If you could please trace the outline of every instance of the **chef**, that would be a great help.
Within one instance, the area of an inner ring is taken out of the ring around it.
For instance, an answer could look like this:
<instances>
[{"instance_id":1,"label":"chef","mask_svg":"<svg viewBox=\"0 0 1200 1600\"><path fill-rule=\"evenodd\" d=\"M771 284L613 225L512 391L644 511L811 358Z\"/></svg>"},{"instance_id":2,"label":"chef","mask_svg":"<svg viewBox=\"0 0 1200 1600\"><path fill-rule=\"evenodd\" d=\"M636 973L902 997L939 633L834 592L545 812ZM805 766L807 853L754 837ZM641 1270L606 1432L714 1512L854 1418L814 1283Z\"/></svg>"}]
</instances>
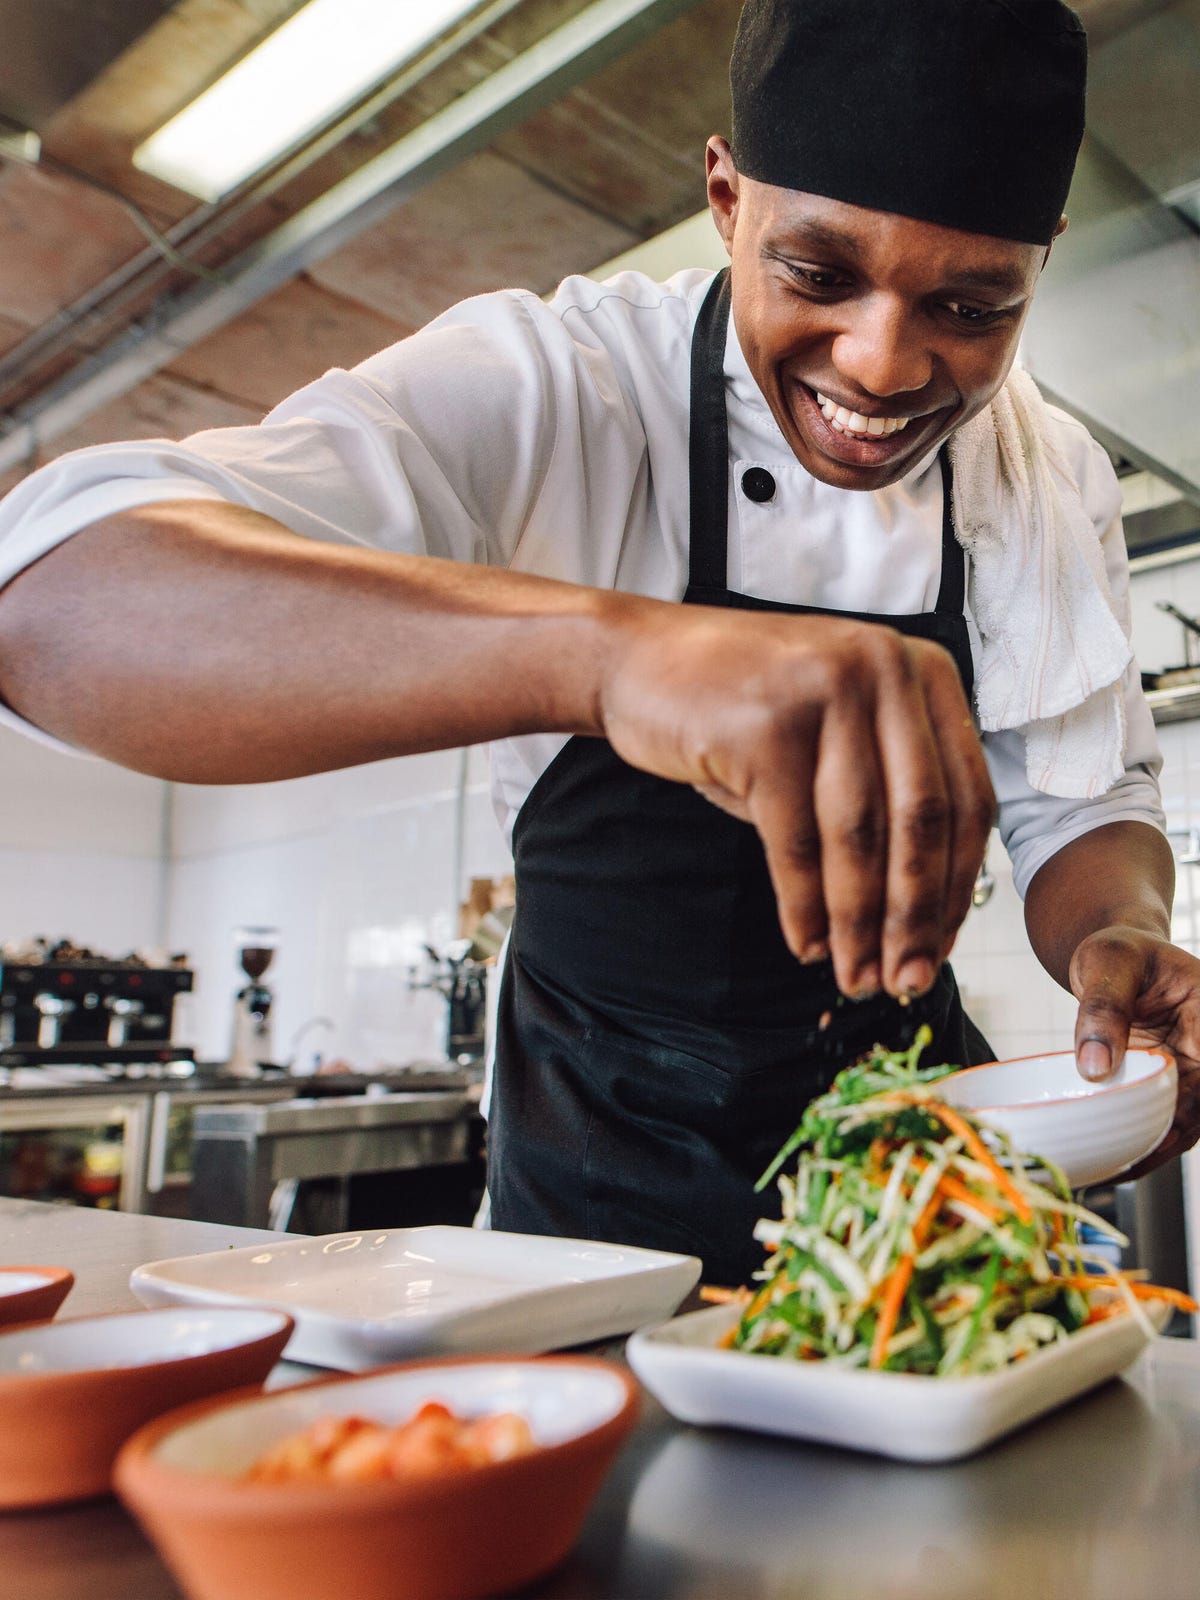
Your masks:
<instances>
[{"instance_id":1,"label":"chef","mask_svg":"<svg viewBox=\"0 0 1200 1600\"><path fill-rule=\"evenodd\" d=\"M1061 218L1082 129L1086 39L1074 14L1053 0L747 0L732 60L733 136L708 143L708 201L731 260L727 272L567 280L548 304L516 290L471 300L351 372L331 371L251 427L82 451L26 479L0 509L0 683L11 717L47 736L173 780L264 781L466 742L491 741L495 801L515 853L518 904L501 991L489 1174L494 1226L696 1252L715 1281L741 1282L756 1265L754 1180L834 1071L879 1040L895 1046L930 1025L930 1058L970 1064L991 1054L963 1011L947 960L997 811L1037 955L1080 1000L1076 1045L1084 1076L1104 1078L1133 1036L1200 1056L1199 965L1169 943L1173 861L1160 827L1156 742L1128 647L1128 585L1115 480L1104 452L1013 368L1020 332ZM1193 1138L1188 1078L1167 1156Z\"/></svg>"}]
</instances>

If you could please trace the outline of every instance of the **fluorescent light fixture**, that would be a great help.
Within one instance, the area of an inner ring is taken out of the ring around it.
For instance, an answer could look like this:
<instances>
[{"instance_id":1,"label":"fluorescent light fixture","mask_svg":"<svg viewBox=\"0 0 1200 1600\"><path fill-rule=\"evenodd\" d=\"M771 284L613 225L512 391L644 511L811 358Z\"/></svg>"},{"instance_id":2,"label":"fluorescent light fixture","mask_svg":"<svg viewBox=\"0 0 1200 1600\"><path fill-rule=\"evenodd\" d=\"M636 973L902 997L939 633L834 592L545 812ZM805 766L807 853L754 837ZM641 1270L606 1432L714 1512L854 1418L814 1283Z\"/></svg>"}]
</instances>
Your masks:
<instances>
[{"instance_id":1,"label":"fluorescent light fixture","mask_svg":"<svg viewBox=\"0 0 1200 1600\"><path fill-rule=\"evenodd\" d=\"M478 0L311 0L224 75L137 148L132 157L135 166L206 201L216 201L254 172L268 165L362 97L478 4Z\"/></svg>"}]
</instances>

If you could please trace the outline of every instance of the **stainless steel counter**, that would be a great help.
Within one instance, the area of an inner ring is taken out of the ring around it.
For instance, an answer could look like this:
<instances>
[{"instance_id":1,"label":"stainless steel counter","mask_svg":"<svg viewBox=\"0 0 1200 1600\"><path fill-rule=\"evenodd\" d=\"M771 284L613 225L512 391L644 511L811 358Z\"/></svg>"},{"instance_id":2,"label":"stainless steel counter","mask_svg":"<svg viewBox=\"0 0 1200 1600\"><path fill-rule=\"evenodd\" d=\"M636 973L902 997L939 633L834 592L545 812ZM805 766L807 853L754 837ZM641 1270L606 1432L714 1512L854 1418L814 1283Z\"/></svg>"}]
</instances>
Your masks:
<instances>
[{"instance_id":1,"label":"stainless steel counter","mask_svg":"<svg viewBox=\"0 0 1200 1600\"><path fill-rule=\"evenodd\" d=\"M647 1398L641 1423L618 1462L572 1555L556 1573L525 1593L528 1600L868 1600L1194 1600L1200 1592L1200 1351L1191 1341L1161 1341L1129 1375L965 1463L921 1468L750 1435L679 1427ZM0 1589L6 1600L179 1600L179 1592L137 1529L114 1502L0 1518ZM80 1280L60 1315L129 1307L128 1270L141 1261L263 1239L266 1233L146 1217L70 1212L0 1199L0 1261L70 1264ZM292 1381L304 1371L284 1368L277 1380Z\"/></svg>"},{"instance_id":2,"label":"stainless steel counter","mask_svg":"<svg viewBox=\"0 0 1200 1600\"><path fill-rule=\"evenodd\" d=\"M0 1089L0 1133L67 1131L95 1127L119 1128L122 1153L119 1205L123 1211L153 1210L153 1199L168 1182L166 1156L171 1119L182 1110L199 1112L201 1108L264 1106L284 1101L323 1107L336 1100L356 1104L386 1104L390 1099L429 1100L431 1123L447 1119L444 1102L461 1108L466 1094L477 1104L479 1087L466 1088L462 1071L447 1064L447 1070L294 1078L278 1075L247 1081L205 1072L187 1076L110 1077L100 1069L60 1068L57 1072L22 1067L7 1073ZM213 1219L248 1225L267 1224L266 1202L258 1208L215 1214ZM338 1172L327 1164L334 1149L327 1137L319 1164L321 1176ZM437 1151L448 1140L444 1137L428 1140L434 1160L458 1159ZM329 1117L316 1110L309 1122L328 1131ZM287 1174L299 1178L316 1174L317 1168ZM373 1113L375 1127L389 1118ZM360 1164L345 1171L368 1170ZM457 1143L467 1144L465 1132ZM396 1166L414 1164L401 1159Z\"/></svg>"},{"instance_id":3,"label":"stainless steel counter","mask_svg":"<svg viewBox=\"0 0 1200 1600\"><path fill-rule=\"evenodd\" d=\"M194 1126L192 1199L195 1213L211 1221L242 1225L288 1224L299 1180L329 1177L341 1180L341 1214L329 1225L332 1232L347 1226L348 1177L359 1174L459 1164L467 1160L471 1122L478 1117L476 1093L415 1092L316 1100L297 1099L271 1104L218 1105L196 1111Z\"/></svg>"}]
</instances>

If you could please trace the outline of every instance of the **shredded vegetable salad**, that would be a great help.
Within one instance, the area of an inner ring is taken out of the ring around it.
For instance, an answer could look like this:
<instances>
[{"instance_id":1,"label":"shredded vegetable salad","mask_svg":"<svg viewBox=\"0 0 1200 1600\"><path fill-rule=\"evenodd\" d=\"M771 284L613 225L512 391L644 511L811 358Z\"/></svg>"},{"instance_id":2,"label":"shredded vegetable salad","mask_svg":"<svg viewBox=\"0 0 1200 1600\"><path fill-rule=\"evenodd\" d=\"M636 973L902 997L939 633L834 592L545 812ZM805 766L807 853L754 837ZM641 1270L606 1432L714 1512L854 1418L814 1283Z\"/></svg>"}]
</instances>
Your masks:
<instances>
[{"instance_id":1,"label":"shredded vegetable salad","mask_svg":"<svg viewBox=\"0 0 1200 1600\"><path fill-rule=\"evenodd\" d=\"M754 1234L770 1252L756 1293L741 1290L744 1312L726 1342L738 1350L879 1369L944 1376L991 1372L1106 1316L1127 1311L1147 1320L1141 1301L1155 1299L1188 1310L1198 1309L1190 1297L1111 1270L1106 1259L1080 1242L1081 1222L1124 1244L1120 1232L1073 1200L1063 1175L1041 1157L1017 1153L1007 1138L939 1099L938 1082L955 1069L917 1064L931 1034L923 1028L908 1052L876 1051L839 1074L828 1092L810 1104L800 1125L758 1184L760 1190L778 1173L783 1217L759 1221ZM799 1153L794 1175L780 1170Z\"/></svg>"}]
</instances>

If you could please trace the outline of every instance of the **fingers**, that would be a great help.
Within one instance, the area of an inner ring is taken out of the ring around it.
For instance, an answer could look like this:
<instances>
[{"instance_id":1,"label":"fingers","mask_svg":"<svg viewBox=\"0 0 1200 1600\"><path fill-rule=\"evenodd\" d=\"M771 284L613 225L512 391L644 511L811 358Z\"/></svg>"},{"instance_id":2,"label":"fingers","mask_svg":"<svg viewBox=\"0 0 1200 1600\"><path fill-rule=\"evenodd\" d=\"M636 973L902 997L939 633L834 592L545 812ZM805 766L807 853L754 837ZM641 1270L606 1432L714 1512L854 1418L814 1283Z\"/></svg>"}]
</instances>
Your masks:
<instances>
[{"instance_id":1,"label":"fingers","mask_svg":"<svg viewBox=\"0 0 1200 1600\"><path fill-rule=\"evenodd\" d=\"M1131 1182L1181 1156L1200 1142L1200 1065L1177 1057L1178 1079L1177 1103L1172 1126L1154 1151L1142 1160L1119 1174L1119 1182Z\"/></svg>"},{"instance_id":2,"label":"fingers","mask_svg":"<svg viewBox=\"0 0 1200 1600\"><path fill-rule=\"evenodd\" d=\"M1080 1075L1094 1082L1111 1076L1123 1059L1145 981L1145 956L1138 945L1107 929L1083 941L1076 951L1069 970L1072 990L1080 1002L1075 1029L1075 1049Z\"/></svg>"},{"instance_id":3,"label":"fingers","mask_svg":"<svg viewBox=\"0 0 1200 1600\"><path fill-rule=\"evenodd\" d=\"M1177 1057L1178 1085L1176 1108L1173 1126L1156 1153L1163 1152L1160 1160L1167 1160L1192 1148L1200 1141L1200 1063Z\"/></svg>"},{"instance_id":4,"label":"fingers","mask_svg":"<svg viewBox=\"0 0 1200 1600\"><path fill-rule=\"evenodd\" d=\"M996 809L989 776L956 669L944 649L916 641L903 641L905 676L885 679L879 707L878 733L889 812L889 838L883 961L884 986L895 995L912 995L929 988L965 917Z\"/></svg>"},{"instance_id":5,"label":"fingers","mask_svg":"<svg viewBox=\"0 0 1200 1600\"><path fill-rule=\"evenodd\" d=\"M867 997L882 988L881 930L886 915L885 898L888 841L884 779L862 703L852 708L844 700L839 713L828 717L823 731L814 786L814 812L821 843L821 888L829 924L829 944L838 988L850 997Z\"/></svg>"},{"instance_id":6,"label":"fingers","mask_svg":"<svg viewBox=\"0 0 1200 1600\"><path fill-rule=\"evenodd\" d=\"M749 617L686 607L672 614L669 628L629 619L601 691L599 720L614 747L628 762L667 778L692 784L717 805L753 823L763 841L786 942L801 961L832 957L838 988L855 998L884 989L897 996L914 995L930 988L968 908L995 807L986 765L952 658L939 644L904 637L882 624L823 617Z\"/></svg>"},{"instance_id":7,"label":"fingers","mask_svg":"<svg viewBox=\"0 0 1200 1600\"><path fill-rule=\"evenodd\" d=\"M800 959L814 959L829 948L839 989L854 998L885 990L910 997L929 988L969 904L994 810L990 781L953 662L943 649L875 627L859 631L852 650L823 657L818 716L794 716L759 753L759 770L750 811L763 839L788 943Z\"/></svg>"},{"instance_id":8,"label":"fingers","mask_svg":"<svg viewBox=\"0 0 1200 1600\"><path fill-rule=\"evenodd\" d=\"M754 786L748 815L760 833L778 905L781 925L788 946L801 962L810 963L830 955L829 922L822 880L822 841L814 803L815 731L796 729Z\"/></svg>"},{"instance_id":9,"label":"fingers","mask_svg":"<svg viewBox=\"0 0 1200 1600\"><path fill-rule=\"evenodd\" d=\"M970 908L973 893L997 813L996 801L983 749L972 719L960 679L948 655L935 649L925 671L924 679L930 723L934 729L948 795L948 834L943 914L944 941L939 956L945 961Z\"/></svg>"},{"instance_id":10,"label":"fingers","mask_svg":"<svg viewBox=\"0 0 1200 1600\"><path fill-rule=\"evenodd\" d=\"M893 634L872 640L874 672L848 674L825 719L814 786L815 813L822 847L822 885L829 921L831 951L838 987L851 996L864 996L880 990L921 992L933 982L941 939L942 894L945 872L946 793L920 680L906 644Z\"/></svg>"}]
</instances>

